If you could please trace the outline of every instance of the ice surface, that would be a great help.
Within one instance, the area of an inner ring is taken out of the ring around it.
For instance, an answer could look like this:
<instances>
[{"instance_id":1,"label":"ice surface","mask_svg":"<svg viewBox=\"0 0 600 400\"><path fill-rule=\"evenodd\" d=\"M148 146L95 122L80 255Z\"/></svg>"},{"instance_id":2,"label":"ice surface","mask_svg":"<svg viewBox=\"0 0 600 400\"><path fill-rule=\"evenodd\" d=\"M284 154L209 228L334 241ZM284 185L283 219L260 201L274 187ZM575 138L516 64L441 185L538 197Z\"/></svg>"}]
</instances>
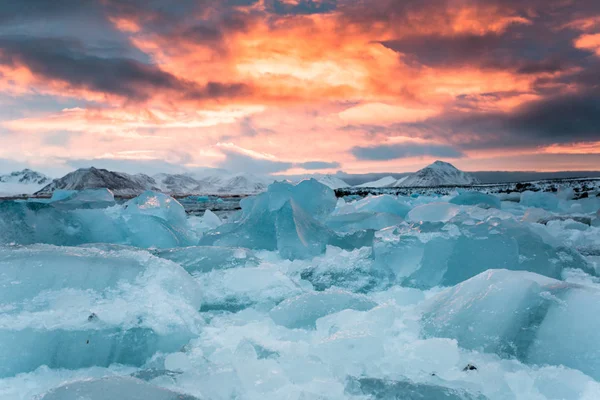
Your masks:
<instances>
[{"instance_id":1,"label":"ice surface","mask_svg":"<svg viewBox=\"0 0 600 400\"><path fill-rule=\"evenodd\" d=\"M557 241L541 236L542 231L532 229L527 225L510 220L490 219L486 222L463 225L417 224L410 228L398 229L396 234L390 229L380 232L374 244L375 267L383 271L388 270L396 276L397 282L414 287L429 288L439 285L450 286L461 282L489 269L525 270L558 279L566 268L577 268L594 275L597 273L579 253Z\"/></svg>"},{"instance_id":2,"label":"ice surface","mask_svg":"<svg viewBox=\"0 0 600 400\"><path fill-rule=\"evenodd\" d=\"M164 194L151 191L145 191L145 192L124 204L125 215L135 215L139 214L147 216L155 216L175 226L185 226L187 223L187 217L184 209L182 205L170 196Z\"/></svg>"},{"instance_id":3,"label":"ice surface","mask_svg":"<svg viewBox=\"0 0 600 400\"><path fill-rule=\"evenodd\" d=\"M86 380L67 383L57 388L53 389L40 398L39 400L106 400L110 399L137 400L198 400L198 398L161 388L131 377L110 377L106 378Z\"/></svg>"},{"instance_id":4,"label":"ice surface","mask_svg":"<svg viewBox=\"0 0 600 400\"><path fill-rule=\"evenodd\" d=\"M158 250L154 251L154 254L162 258L170 260L182 266L190 274L210 272L210 271L224 269L258 265L258 260L252 251L244 248L236 248L212 246L195 246L181 248Z\"/></svg>"},{"instance_id":5,"label":"ice surface","mask_svg":"<svg viewBox=\"0 0 600 400\"><path fill-rule=\"evenodd\" d=\"M449 337L457 340L460 346L480 351L495 353L503 357L514 357L526 363L562 365L580 370L596 379L600 378L600 351L595 345L600 339L600 324L589 318L589 312L593 314L599 310L600 290L562 282L531 273L502 270L490 270L441 293L426 304L423 316L423 330L427 337Z\"/></svg>"},{"instance_id":6,"label":"ice surface","mask_svg":"<svg viewBox=\"0 0 600 400\"><path fill-rule=\"evenodd\" d=\"M443 387L430 384L420 384L407 381L397 381L369 378L350 378L347 385L346 390L349 394L358 395L366 395L375 400L397 400L395 399L410 400L440 399L449 400L486 400L487 398L482 395L474 395L462 390Z\"/></svg>"},{"instance_id":7,"label":"ice surface","mask_svg":"<svg viewBox=\"0 0 600 400\"><path fill-rule=\"evenodd\" d=\"M80 207L86 202L70 199L49 203L8 201L0 202L0 243L9 243L26 244L41 243L72 246L97 242L121 244L147 248L151 247L168 248L195 245L198 239L189 229L185 213L181 205L174 200L163 195L151 196L148 191L147 196L139 200L134 199L129 202L126 208L118 206L108 208ZM93 196L90 204L96 204L94 198ZM165 205L164 210L159 204ZM62 203L61 207L54 206ZM156 199L156 204L151 203Z\"/></svg>"},{"instance_id":8,"label":"ice surface","mask_svg":"<svg viewBox=\"0 0 600 400\"><path fill-rule=\"evenodd\" d=\"M359 212L384 213L396 215L404 218L410 210L410 206L400 201L395 196L387 195L369 196L365 198L345 205L336 210L336 214L347 214Z\"/></svg>"},{"instance_id":9,"label":"ice surface","mask_svg":"<svg viewBox=\"0 0 600 400\"><path fill-rule=\"evenodd\" d=\"M408 213L406 219L415 222L446 222L456 216L460 211L460 207L456 205L442 202L435 202L427 204L421 205L414 208Z\"/></svg>"},{"instance_id":10,"label":"ice surface","mask_svg":"<svg viewBox=\"0 0 600 400\"><path fill-rule=\"evenodd\" d=\"M599 325L592 316L599 313L600 228L595 226L599 200L594 197L574 200L560 189L551 208L538 198L501 202L482 193L439 194L432 190L407 191L407 196L350 196L338 201L330 189L313 180L298 184L276 183L263 194L241 200L242 211L232 214L219 210L225 223L209 211L202 217L187 217L176 200L151 191L125 204L93 209L95 195L69 205L76 193L57 194L55 200L0 202L0 290L0 400L29 400L45 395L72 394L71 387L85 391L84 381L100 381L108 390L115 381L119 397L129 395L129 376L146 381L152 391L144 399L168 390L210 400L246 399L261 400L449 398L519 400L600 399ZM135 379L133 393L145 393Z\"/></svg>"},{"instance_id":11,"label":"ice surface","mask_svg":"<svg viewBox=\"0 0 600 400\"><path fill-rule=\"evenodd\" d=\"M196 311L201 307L201 291L195 281L178 265L152 256L146 252L125 250L107 251L90 248L73 248L39 245L23 248L4 248L0 250L0 278L2 310L0 317L0 377L10 376L16 373L31 371L40 366L73 369L92 366L107 366L113 363L141 365L157 351L174 351L188 342L197 332L201 323Z\"/></svg>"},{"instance_id":12,"label":"ice surface","mask_svg":"<svg viewBox=\"0 0 600 400\"><path fill-rule=\"evenodd\" d=\"M559 198L555 195L550 193L542 192L525 191L521 194L520 203L525 206L530 207L536 207L552 211L557 209L559 205Z\"/></svg>"},{"instance_id":13,"label":"ice surface","mask_svg":"<svg viewBox=\"0 0 600 400\"><path fill-rule=\"evenodd\" d=\"M49 202L54 208L66 210L75 209L88 209L105 208L110 207L116 204L113 193L107 189L86 189L81 191L61 190L54 192Z\"/></svg>"},{"instance_id":14,"label":"ice surface","mask_svg":"<svg viewBox=\"0 0 600 400\"><path fill-rule=\"evenodd\" d=\"M450 200L450 204L463 205L476 206L484 208L494 208L501 209L501 203L499 198L495 196L489 194L472 191L468 191L462 193L455 197Z\"/></svg>"},{"instance_id":15,"label":"ice surface","mask_svg":"<svg viewBox=\"0 0 600 400\"><path fill-rule=\"evenodd\" d=\"M327 244L349 249L371 245L373 234L361 231L356 231L349 234L337 234L320 222L334 210L337 202L333 190L313 179L303 181L295 186L285 182L277 182L269 186L268 191L254 197L245 198L241 202L242 212L239 220L219 226L218 228L208 232L200 239L199 244L230 247L243 247L253 249L278 250L282 257L290 259L298 259L311 258L324 252Z\"/></svg>"},{"instance_id":16,"label":"ice surface","mask_svg":"<svg viewBox=\"0 0 600 400\"><path fill-rule=\"evenodd\" d=\"M347 309L362 311L368 310L378 305L364 296L351 293L339 290L329 290L322 292L304 294L297 297L286 300L270 311L271 318L278 324L293 329L303 328L304 329L315 328L316 320L326 315L338 312Z\"/></svg>"}]
</instances>

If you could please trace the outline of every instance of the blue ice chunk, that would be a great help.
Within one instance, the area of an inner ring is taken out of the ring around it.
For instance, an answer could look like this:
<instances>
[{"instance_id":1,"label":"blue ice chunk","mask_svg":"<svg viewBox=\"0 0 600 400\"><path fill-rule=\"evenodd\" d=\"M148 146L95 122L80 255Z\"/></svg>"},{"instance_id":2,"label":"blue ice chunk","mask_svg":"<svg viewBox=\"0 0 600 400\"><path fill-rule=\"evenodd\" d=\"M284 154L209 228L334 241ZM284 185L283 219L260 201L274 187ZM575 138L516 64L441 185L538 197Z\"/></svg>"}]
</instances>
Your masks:
<instances>
[{"instance_id":1,"label":"blue ice chunk","mask_svg":"<svg viewBox=\"0 0 600 400\"><path fill-rule=\"evenodd\" d=\"M269 314L276 324L292 329L312 329L316 328L316 320L330 314L339 312L343 310L350 309L361 311L366 311L378 306L375 302L362 295L355 294L340 290L330 290L322 292L312 292L303 294L293 298L287 299L271 310Z\"/></svg>"},{"instance_id":2,"label":"blue ice chunk","mask_svg":"<svg viewBox=\"0 0 600 400\"><path fill-rule=\"evenodd\" d=\"M120 377L114 376L103 378L70 382L51 390L44 395L40 400L106 400L110 399L137 400L200 400L195 397L175 392L162 388L153 385L132 377Z\"/></svg>"},{"instance_id":3,"label":"blue ice chunk","mask_svg":"<svg viewBox=\"0 0 600 400\"><path fill-rule=\"evenodd\" d=\"M68 210L77 209L87 209L106 208L116 205L114 195L110 190L103 188L105 189L87 189L79 191L62 191L56 196L54 192L49 204L58 209Z\"/></svg>"},{"instance_id":4,"label":"blue ice chunk","mask_svg":"<svg viewBox=\"0 0 600 400\"><path fill-rule=\"evenodd\" d=\"M541 192L526 191L521 194L520 203L525 206L530 207L535 207L544 209L552 211L557 210L559 205L559 200L557 196L551 193Z\"/></svg>"},{"instance_id":5,"label":"blue ice chunk","mask_svg":"<svg viewBox=\"0 0 600 400\"><path fill-rule=\"evenodd\" d=\"M77 190L67 190L60 189L53 191L52 194L50 201L53 202L58 201L65 200L77 193Z\"/></svg>"},{"instance_id":6,"label":"blue ice chunk","mask_svg":"<svg viewBox=\"0 0 600 400\"><path fill-rule=\"evenodd\" d=\"M511 220L491 219L485 222L474 225L460 225L460 232L451 234L442 226L431 225L429 228L418 224L409 229L401 229L397 235L382 236L374 241L375 266L383 270L388 269L395 274L399 283L410 286L422 288L430 288L437 285L450 286L461 282L489 269L498 269L521 270L533 272L560 280L563 272L567 268L580 269L595 276L595 271L577 251L559 244L548 243L527 225Z\"/></svg>"},{"instance_id":7,"label":"blue ice chunk","mask_svg":"<svg viewBox=\"0 0 600 400\"><path fill-rule=\"evenodd\" d=\"M319 223L302 209L292 201L288 201L276 212L275 224L277 243L277 248L281 256L288 259L302 259L311 258L324 252L327 244L332 235L331 231Z\"/></svg>"},{"instance_id":8,"label":"blue ice chunk","mask_svg":"<svg viewBox=\"0 0 600 400\"><path fill-rule=\"evenodd\" d=\"M352 203L348 204L340 209L340 213L363 212L383 213L396 215L404 218L410 210L411 207L403 202L399 201L396 197L385 194L386 195L370 196Z\"/></svg>"},{"instance_id":9,"label":"blue ice chunk","mask_svg":"<svg viewBox=\"0 0 600 400\"><path fill-rule=\"evenodd\" d=\"M462 389L450 388L427 383L415 383L408 380L397 381L374 378L362 378L350 377L346 385L346 393L357 396L369 396L368 399L379 400L443 400L485 400L487 399L484 395L470 393Z\"/></svg>"},{"instance_id":10,"label":"blue ice chunk","mask_svg":"<svg viewBox=\"0 0 600 400\"><path fill-rule=\"evenodd\" d=\"M138 214L155 216L168 222L174 226L185 226L187 223L187 218L184 207L175 199L167 195L151 191L146 191L137 197L128 201L124 206L126 215L134 215Z\"/></svg>"},{"instance_id":11,"label":"blue ice chunk","mask_svg":"<svg viewBox=\"0 0 600 400\"><path fill-rule=\"evenodd\" d=\"M450 200L451 204L472 206L476 206L484 208L492 208L501 209L501 202L499 198L495 196L489 194L478 192L472 191L468 191L460 194Z\"/></svg>"},{"instance_id":12,"label":"blue ice chunk","mask_svg":"<svg viewBox=\"0 0 600 400\"><path fill-rule=\"evenodd\" d=\"M249 266L257 266L259 261L251 250L242 248L230 247L206 246L194 246L188 247L160 250L156 250L154 254L162 258L170 260L182 266L189 274L204 273L216 270Z\"/></svg>"},{"instance_id":13,"label":"blue ice chunk","mask_svg":"<svg viewBox=\"0 0 600 400\"><path fill-rule=\"evenodd\" d=\"M402 224L404 220L401 216L394 214L367 212L359 212L336 215L331 215L326 221L326 225L337 232L346 232L350 233L367 229L378 230Z\"/></svg>"},{"instance_id":14,"label":"blue ice chunk","mask_svg":"<svg viewBox=\"0 0 600 400\"><path fill-rule=\"evenodd\" d=\"M35 245L28 247L14 247L0 248L0 302L4 309L0 316L0 378L34 370L40 366L75 369L96 366L108 367L112 362L140 366L157 351L168 352L176 351L198 334L202 321L198 313L203 295L197 282L177 264L155 257L144 251L112 250Z\"/></svg>"},{"instance_id":15,"label":"blue ice chunk","mask_svg":"<svg viewBox=\"0 0 600 400\"><path fill-rule=\"evenodd\" d=\"M423 333L428 337L446 337L456 339L461 347L498 354L503 357L514 357L526 363L560 365L581 370L595 379L600 379L600 350L597 344L600 340L600 323L590 316L600 312L600 293L597 289L559 281L536 274L522 271L489 270L439 294L425 305L422 320Z\"/></svg>"},{"instance_id":16,"label":"blue ice chunk","mask_svg":"<svg viewBox=\"0 0 600 400\"><path fill-rule=\"evenodd\" d=\"M336 200L333 190L311 178L295 186L285 182L277 182L269 186L268 191L257 196L246 198L241 201L242 212L236 221L219 226L213 230L205 233L198 243L202 245L209 245L231 247L243 247L252 249L279 250L282 256L289 259L308 258L323 253L327 244L349 249L372 244L373 232L361 231L346 235L338 235L320 222L335 208Z\"/></svg>"}]
</instances>

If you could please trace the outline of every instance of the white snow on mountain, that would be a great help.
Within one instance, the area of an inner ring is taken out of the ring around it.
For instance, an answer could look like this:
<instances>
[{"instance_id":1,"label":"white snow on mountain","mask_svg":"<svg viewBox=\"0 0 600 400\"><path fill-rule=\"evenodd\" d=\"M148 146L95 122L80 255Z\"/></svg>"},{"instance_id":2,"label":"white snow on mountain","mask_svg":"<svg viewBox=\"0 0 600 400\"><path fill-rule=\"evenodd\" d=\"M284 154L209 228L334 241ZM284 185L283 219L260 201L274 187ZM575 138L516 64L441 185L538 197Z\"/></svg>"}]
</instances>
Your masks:
<instances>
[{"instance_id":1,"label":"white snow on mountain","mask_svg":"<svg viewBox=\"0 0 600 400\"><path fill-rule=\"evenodd\" d=\"M0 175L0 196L7 196L25 194L31 194L40 189L51 181L51 179L45 175L29 169L25 169L21 171L17 171L4 175Z\"/></svg>"},{"instance_id":2,"label":"white snow on mountain","mask_svg":"<svg viewBox=\"0 0 600 400\"><path fill-rule=\"evenodd\" d=\"M480 182L471 174L461 171L449 163L441 161L435 161L434 163L406 177L400 179L394 186L397 187L421 187L450 186L454 185L458 186L476 184Z\"/></svg>"},{"instance_id":3,"label":"white snow on mountain","mask_svg":"<svg viewBox=\"0 0 600 400\"><path fill-rule=\"evenodd\" d=\"M80 190L96 188L106 188L111 190L115 195L124 196L131 196L138 195L146 190L160 190L154 179L146 175L142 174L131 175L129 174L90 167L92 168L82 168L70 173L59 179L56 179L36 193L39 195L47 195L58 189L69 190Z\"/></svg>"},{"instance_id":4,"label":"white snow on mountain","mask_svg":"<svg viewBox=\"0 0 600 400\"><path fill-rule=\"evenodd\" d=\"M196 194L196 189L199 187L200 183L197 179L187 174L170 174L163 173L152 176L156 183L156 185L162 192L176 195L177 194Z\"/></svg>"},{"instance_id":5,"label":"white snow on mountain","mask_svg":"<svg viewBox=\"0 0 600 400\"><path fill-rule=\"evenodd\" d=\"M373 188L390 187L397 183L397 180L393 177L392 176L388 176L378 180L364 183L356 186L356 187L367 188Z\"/></svg>"},{"instance_id":6,"label":"white snow on mountain","mask_svg":"<svg viewBox=\"0 0 600 400\"><path fill-rule=\"evenodd\" d=\"M351 186L341 179L333 175L326 175L319 177L315 177L319 182L335 190L336 189L337 189L349 187Z\"/></svg>"}]
</instances>

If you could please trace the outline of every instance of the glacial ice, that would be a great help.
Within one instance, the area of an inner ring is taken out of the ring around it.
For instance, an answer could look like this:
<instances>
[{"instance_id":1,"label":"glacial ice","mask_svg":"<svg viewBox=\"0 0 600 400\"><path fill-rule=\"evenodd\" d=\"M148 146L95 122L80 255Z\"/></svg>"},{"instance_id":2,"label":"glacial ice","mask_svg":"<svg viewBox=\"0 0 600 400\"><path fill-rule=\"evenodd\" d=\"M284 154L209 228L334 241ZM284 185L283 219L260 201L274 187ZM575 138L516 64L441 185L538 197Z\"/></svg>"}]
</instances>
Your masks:
<instances>
[{"instance_id":1,"label":"glacial ice","mask_svg":"<svg viewBox=\"0 0 600 400\"><path fill-rule=\"evenodd\" d=\"M285 182L277 182L269 186L268 191L257 196L243 199L240 204L242 208L240 219L220 226L212 231L206 232L199 242L200 245L206 245L232 247L243 247L252 249L277 250L282 257L290 259L301 259L310 258L323 253L328 244L350 249L372 244L372 235L362 230L344 234L337 234L319 221L332 213L336 205L335 195L331 189L313 179L303 181L295 186Z\"/></svg>"},{"instance_id":2,"label":"glacial ice","mask_svg":"<svg viewBox=\"0 0 600 400\"><path fill-rule=\"evenodd\" d=\"M86 189L81 191L63 190L58 190L54 192L49 202L54 208L67 210L72 209L87 209L106 208L116 205L113 193L107 189Z\"/></svg>"},{"instance_id":3,"label":"glacial ice","mask_svg":"<svg viewBox=\"0 0 600 400\"><path fill-rule=\"evenodd\" d=\"M427 337L449 337L457 340L460 346L470 349L497 354L504 357L514 357L526 363L561 365L581 370L596 379L600 379L600 351L596 345L600 339L600 325L588 316L600 310L600 293L598 289L563 282L524 271L490 270L457 285L439 294L424 306L423 331Z\"/></svg>"},{"instance_id":4,"label":"glacial ice","mask_svg":"<svg viewBox=\"0 0 600 400\"><path fill-rule=\"evenodd\" d=\"M570 192L528 194L518 199L465 191L453 196L422 193L404 197L391 195L336 199L332 190L311 179L295 185L279 181L262 194L242 199L240 213L220 211L189 218L177 200L151 191L124 204L112 204L106 191L56 193L53 200L0 201L0 400L63 399L122 397L152 399L270 400L423 399L600 399L600 324L592 317L600 312L600 231L597 212L600 200L593 197L575 200Z\"/></svg>"},{"instance_id":5,"label":"glacial ice","mask_svg":"<svg viewBox=\"0 0 600 400\"><path fill-rule=\"evenodd\" d=\"M0 316L0 376L4 377L33 370L43 365L53 368L74 369L93 366L108 366L114 363L141 365L157 351L175 351L196 335L202 323L197 313L201 305L201 293L197 284L182 268L171 262L154 257L144 251L106 251L90 248L74 248L37 245L29 247L5 247L0 250L0 278L2 309Z\"/></svg>"},{"instance_id":6,"label":"glacial ice","mask_svg":"<svg viewBox=\"0 0 600 400\"><path fill-rule=\"evenodd\" d=\"M449 203L453 204L460 205L476 206L484 208L492 208L501 209L501 202L499 198L493 195L488 194L479 192L471 191L467 191L462 193L461 193L450 200Z\"/></svg>"},{"instance_id":7,"label":"glacial ice","mask_svg":"<svg viewBox=\"0 0 600 400\"><path fill-rule=\"evenodd\" d=\"M156 256L172 261L180 265L190 274L204 273L216 270L241 267L246 266L258 266L258 261L253 251L242 248L221 247L215 246L195 246L189 247L157 250L153 252Z\"/></svg>"},{"instance_id":8,"label":"glacial ice","mask_svg":"<svg viewBox=\"0 0 600 400\"><path fill-rule=\"evenodd\" d=\"M552 211L557 210L559 203L559 199L556 195L549 193L541 192L526 191L521 194L520 201L521 204L528 207L535 207L544 209Z\"/></svg>"},{"instance_id":9,"label":"glacial ice","mask_svg":"<svg viewBox=\"0 0 600 400\"><path fill-rule=\"evenodd\" d=\"M86 380L70 382L51 390L39 399L42 400L105 400L112 399L141 400L199 400L198 398L161 388L131 377L120 377L116 376L106 378Z\"/></svg>"},{"instance_id":10,"label":"glacial ice","mask_svg":"<svg viewBox=\"0 0 600 400\"><path fill-rule=\"evenodd\" d=\"M349 309L361 311L365 311L371 309L378 304L364 296L351 293L339 290L329 290L323 292L307 293L294 298L287 299L271 310L269 314L276 323L292 329L305 328L315 328L317 319L326 315Z\"/></svg>"}]
</instances>

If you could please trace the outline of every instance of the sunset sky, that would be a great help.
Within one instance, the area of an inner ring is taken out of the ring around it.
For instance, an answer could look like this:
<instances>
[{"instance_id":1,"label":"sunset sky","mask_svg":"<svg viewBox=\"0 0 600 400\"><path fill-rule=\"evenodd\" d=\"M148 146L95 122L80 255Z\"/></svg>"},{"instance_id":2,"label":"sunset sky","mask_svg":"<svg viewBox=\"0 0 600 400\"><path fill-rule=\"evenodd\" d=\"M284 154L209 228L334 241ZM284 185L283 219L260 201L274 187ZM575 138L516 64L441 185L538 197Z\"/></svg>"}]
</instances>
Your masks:
<instances>
[{"instance_id":1,"label":"sunset sky","mask_svg":"<svg viewBox=\"0 0 600 400\"><path fill-rule=\"evenodd\" d=\"M401 172L415 170L439 158L466 170L600 170L600 1L596 0L143 0L8 0L0 3L0 172L27 167L58 175L79 167L95 166L130 172L168 172L205 167L260 173Z\"/></svg>"}]
</instances>

